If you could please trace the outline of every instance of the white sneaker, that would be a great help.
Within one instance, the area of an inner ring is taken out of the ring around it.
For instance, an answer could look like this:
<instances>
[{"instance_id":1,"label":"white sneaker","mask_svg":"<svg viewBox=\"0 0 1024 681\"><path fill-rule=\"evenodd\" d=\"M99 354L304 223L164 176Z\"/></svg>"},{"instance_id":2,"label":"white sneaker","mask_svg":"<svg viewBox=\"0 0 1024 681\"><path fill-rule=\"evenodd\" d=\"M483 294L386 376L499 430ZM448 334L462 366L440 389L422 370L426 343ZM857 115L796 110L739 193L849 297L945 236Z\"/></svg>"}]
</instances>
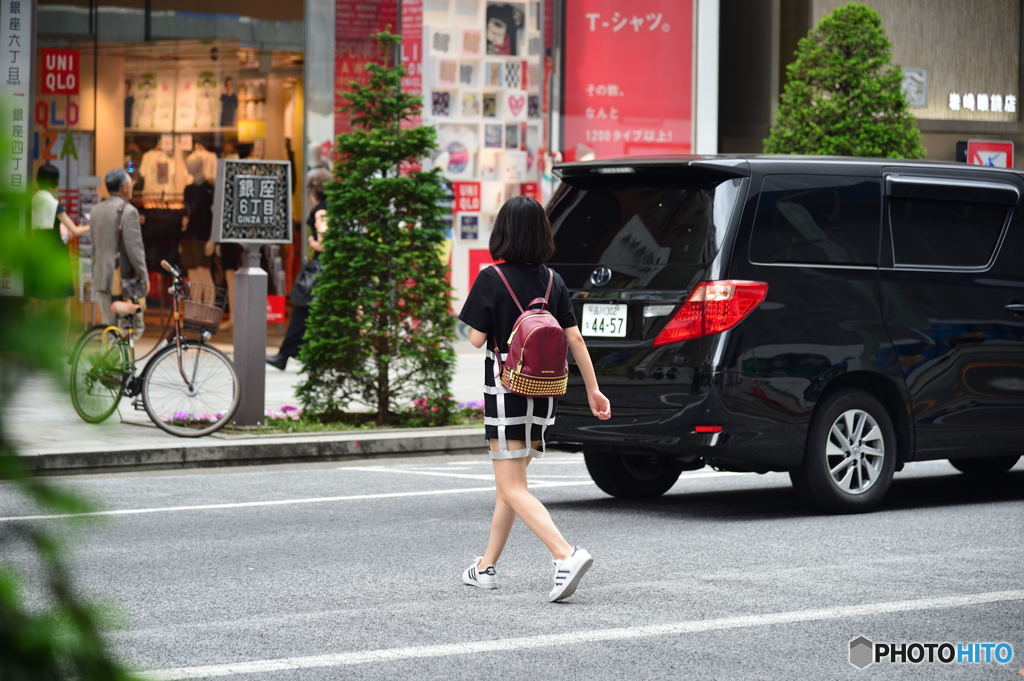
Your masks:
<instances>
[{"instance_id":1,"label":"white sneaker","mask_svg":"<svg viewBox=\"0 0 1024 681\"><path fill-rule=\"evenodd\" d=\"M477 570L477 566L482 557L476 557L470 566L465 569L462 575L462 580L464 584L478 587L483 589L490 590L497 588L496 571L493 565L489 566L484 570Z\"/></svg>"},{"instance_id":2,"label":"white sneaker","mask_svg":"<svg viewBox=\"0 0 1024 681\"><path fill-rule=\"evenodd\" d=\"M569 557L563 560L553 559L554 571L554 585L549 595L549 601L554 602L567 598L575 592L579 582L593 564L593 558L587 550L580 547L574 547L573 552Z\"/></svg>"}]
</instances>

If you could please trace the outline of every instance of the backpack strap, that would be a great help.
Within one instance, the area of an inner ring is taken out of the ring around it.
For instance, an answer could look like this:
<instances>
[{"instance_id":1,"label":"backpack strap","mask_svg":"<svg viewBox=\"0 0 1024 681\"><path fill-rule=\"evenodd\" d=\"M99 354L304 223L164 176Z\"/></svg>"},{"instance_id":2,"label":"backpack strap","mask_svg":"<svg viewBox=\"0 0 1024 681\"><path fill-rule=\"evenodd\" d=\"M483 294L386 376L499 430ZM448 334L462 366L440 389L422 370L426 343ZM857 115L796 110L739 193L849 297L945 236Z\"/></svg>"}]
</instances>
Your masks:
<instances>
[{"instance_id":1,"label":"backpack strap","mask_svg":"<svg viewBox=\"0 0 1024 681\"><path fill-rule=\"evenodd\" d=\"M514 301L520 312L520 313L524 312L524 308L517 297L506 277L497 264L492 266L504 284ZM550 283L549 288L550 290Z\"/></svg>"},{"instance_id":2,"label":"backpack strap","mask_svg":"<svg viewBox=\"0 0 1024 681\"><path fill-rule=\"evenodd\" d=\"M546 289L544 297L544 301L546 305L549 303L550 296L553 284L553 278L554 272L550 268L546 268L549 272L549 280Z\"/></svg>"}]
</instances>

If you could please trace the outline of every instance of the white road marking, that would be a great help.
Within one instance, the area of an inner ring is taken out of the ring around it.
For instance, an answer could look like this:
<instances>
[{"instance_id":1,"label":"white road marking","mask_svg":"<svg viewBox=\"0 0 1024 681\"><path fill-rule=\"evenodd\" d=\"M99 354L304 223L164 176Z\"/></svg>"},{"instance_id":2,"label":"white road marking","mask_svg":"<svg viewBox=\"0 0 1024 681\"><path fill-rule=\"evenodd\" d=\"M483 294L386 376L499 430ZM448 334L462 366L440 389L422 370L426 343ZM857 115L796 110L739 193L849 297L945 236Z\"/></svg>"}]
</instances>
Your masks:
<instances>
[{"instance_id":1,"label":"white road marking","mask_svg":"<svg viewBox=\"0 0 1024 681\"><path fill-rule=\"evenodd\" d=\"M494 481L493 473L474 474L432 470L426 470L418 468L394 467L357 467L347 466L344 470L353 470L369 472L396 473L453 478ZM543 482L550 478L567 478L590 481L589 475L585 474L570 475L550 474L539 471L533 471L537 475L529 475L530 484Z\"/></svg>"},{"instance_id":2,"label":"white road marking","mask_svg":"<svg viewBox=\"0 0 1024 681\"><path fill-rule=\"evenodd\" d=\"M473 474L449 472L442 472L393 467L360 467L349 466L345 467L339 467L345 470L352 470L368 472L382 472L411 474L452 478L471 479L476 480L491 481L495 480L493 474Z\"/></svg>"},{"instance_id":3,"label":"white road marking","mask_svg":"<svg viewBox=\"0 0 1024 681\"><path fill-rule=\"evenodd\" d=\"M493 474L477 474L448 472L446 468L431 468L419 466L414 467L394 466L341 466L336 470L353 470L369 472L403 473L430 476L485 480L493 480ZM548 478L562 478L589 479L589 475L585 473L570 475L547 473L540 469L532 468L528 469L534 474L529 476L531 482L539 482ZM703 471L683 474L683 479L688 480L726 476L743 475L743 473L716 471Z\"/></svg>"},{"instance_id":4,"label":"white road marking","mask_svg":"<svg viewBox=\"0 0 1024 681\"><path fill-rule=\"evenodd\" d=\"M385 662L421 658L435 658L485 653L636 639L827 620L872 616L886 613L915 612L1011 601L1024 600L1024 589L962 595L811 609L753 615L738 616L631 627L596 629L544 635L348 652L324 655L261 660L157 670L143 673L142 678L152 681L228 676Z\"/></svg>"},{"instance_id":5,"label":"white road marking","mask_svg":"<svg viewBox=\"0 0 1024 681\"><path fill-rule=\"evenodd\" d=\"M138 515L145 514L293 505L319 503L426 496L495 491L493 486L481 487L339 496L227 503L111 510L72 514L50 514L0 517L0 522L32 521L88 517ZM394 467L365 467L345 466L337 469L373 472L394 472L489 481L493 481L493 474L467 474L425 471ZM594 485L591 480L582 476L545 475L537 470L537 475L529 482L532 488L550 488ZM744 474L729 472L710 471L698 473L684 474L684 481L692 481L698 478L708 478ZM564 478L579 478L575 481L548 480L547 478Z\"/></svg>"},{"instance_id":6,"label":"white road marking","mask_svg":"<svg viewBox=\"0 0 1024 681\"><path fill-rule=\"evenodd\" d=\"M380 499L471 493L480 492L495 492L492 485L487 487L481 487L386 493L325 497L290 499L246 502L179 506L98 511L86 513L18 516L0 517L0 522L30 521L86 517L136 515L144 514L260 507L339 502L346 501ZM537 488L549 488L594 485L590 480L578 482L539 482L533 486Z\"/></svg>"}]
</instances>

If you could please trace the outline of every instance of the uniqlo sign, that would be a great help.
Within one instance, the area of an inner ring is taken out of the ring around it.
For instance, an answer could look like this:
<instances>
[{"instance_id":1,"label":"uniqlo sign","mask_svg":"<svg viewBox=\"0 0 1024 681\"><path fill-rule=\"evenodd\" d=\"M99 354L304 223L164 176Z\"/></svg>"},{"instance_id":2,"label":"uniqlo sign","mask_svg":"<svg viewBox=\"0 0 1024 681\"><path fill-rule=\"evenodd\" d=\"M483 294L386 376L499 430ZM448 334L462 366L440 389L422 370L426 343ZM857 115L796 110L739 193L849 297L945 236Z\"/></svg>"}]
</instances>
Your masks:
<instances>
[{"instance_id":1,"label":"uniqlo sign","mask_svg":"<svg viewBox=\"0 0 1024 681\"><path fill-rule=\"evenodd\" d=\"M565 0L563 65L564 83L562 152L564 160L573 160L589 150L599 159L646 154L671 153L692 153L693 129L694 0L569 0Z\"/></svg>"},{"instance_id":2,"label":"uniqlo sign","mask_svg":"<svg viewBox=\"0 0 1024 681\"><path fill-rule=\"evenodd\" d=\"M967 140L967 164L1005 168L1013 168L1013 141L976 140Z\"/></svg>"},{"instance_id":3,"label":"uniqlo sign","mask_svg":"<svg viewBox=\"0 0 1024 681\"><path fill-rule=\"evenodd\" d=\"M49 95L79 95L80 71L80 54L78 50L60 49L41 49L40 53L41 61L41 93Z\"/></svg>"},{"instance_id":4,"label":"uniqlo sign","mask_svg":"<svg viewBox=\"0 0 1024 681\"><path fill-rule=\"evenodd\" d=\"M453 212L459 213L466 212L479 212L481 205L481 186L479 182L453 182L454 199L453 206Z\"/></svg>"}]
</instances>

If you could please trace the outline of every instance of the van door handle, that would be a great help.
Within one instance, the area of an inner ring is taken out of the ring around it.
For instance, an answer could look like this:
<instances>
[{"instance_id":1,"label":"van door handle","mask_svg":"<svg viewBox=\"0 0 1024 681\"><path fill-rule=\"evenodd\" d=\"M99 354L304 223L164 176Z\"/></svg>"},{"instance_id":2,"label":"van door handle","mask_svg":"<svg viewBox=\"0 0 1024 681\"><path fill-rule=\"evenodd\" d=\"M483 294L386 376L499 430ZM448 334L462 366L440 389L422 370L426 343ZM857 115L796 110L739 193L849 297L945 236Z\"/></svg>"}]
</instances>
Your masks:
<instances>
[{"instance_id":1,"label":"van door handle","mask_svg":"<svg viewBox=\"0 0 1024 681\"><path fill-rule=\"evenodd\" d=\"M1010 303L1005 306L1005 309L1013 313L1018 314L1024 314L1024 303Z\"/></svg>"}]
</instances>

